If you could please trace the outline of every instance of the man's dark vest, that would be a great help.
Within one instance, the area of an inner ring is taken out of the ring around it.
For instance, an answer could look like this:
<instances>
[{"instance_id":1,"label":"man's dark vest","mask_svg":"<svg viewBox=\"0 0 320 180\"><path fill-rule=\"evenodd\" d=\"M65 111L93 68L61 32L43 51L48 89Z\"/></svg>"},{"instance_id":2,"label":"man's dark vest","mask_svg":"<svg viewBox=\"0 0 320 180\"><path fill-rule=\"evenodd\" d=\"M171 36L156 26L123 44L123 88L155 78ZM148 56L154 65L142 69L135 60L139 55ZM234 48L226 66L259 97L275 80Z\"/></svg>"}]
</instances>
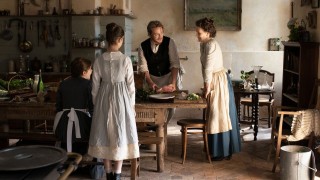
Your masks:
<instances>
[{"instance_id":1,"label":"man's dark vest","mask_svg":"<svg viewBox=\"0 0 320 180\"><path fill-rule=\"evenodd\" d=\"M144 54L144 56L146 59L149 71L149 72L151 75L159 77L167 74L170 72L170 68L169 51L169 46L170 38L165 36L164 35L162 43L159 46L157 53L153 53L152 49L151 48L151 41L152 40L148 39L141 43L141 46L143 50Z\"/></svg>"}]
</instances>

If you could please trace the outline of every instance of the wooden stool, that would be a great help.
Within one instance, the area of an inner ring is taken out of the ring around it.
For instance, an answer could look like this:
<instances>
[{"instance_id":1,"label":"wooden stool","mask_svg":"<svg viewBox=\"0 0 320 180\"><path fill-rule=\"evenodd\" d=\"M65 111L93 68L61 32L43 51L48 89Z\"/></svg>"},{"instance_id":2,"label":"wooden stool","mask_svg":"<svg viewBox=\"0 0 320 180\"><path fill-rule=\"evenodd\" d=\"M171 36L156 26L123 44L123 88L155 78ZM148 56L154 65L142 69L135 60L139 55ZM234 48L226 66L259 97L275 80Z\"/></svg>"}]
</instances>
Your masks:
<instances>
[{"instance_id":1,"label":"wooden stool","mask_svg":"<svg viewBox=\"0 0 320 180\"><path fill-rule=\"evenodd\" d=\"M203 139L206 152L209 162L211 165L211 160L209 152L208 143L207 133L206 128L206 124L204 120L202 119L180 119L182 120L178 120L177 123L180 127L181 125L182 141L182 155L183 159L182 164L184 164L186 156L187 140L187 134L203 134ZM194 130L203 130L201 131L193 131ZM190 130L192 131L188 131L189 130Z\"/></svg>"},{"instance_id":2,"label":"wooden stool","mask_svg":"<svg viewBox=\"0 0 320 180\"><path fill-rule=\"evenodd\" d=\"M160 160L159 156L161 155L159 152L160 146L159 146L163 141L163 137L151 137L139 136L138 139L139 139L139 143L142 144L150 145L151 144L156 144L157 148L157 149L155 153L151 153L151 156L155 156L157 161L157 171L160 172ZM150 156L150 153L145 153L142 151L140 152L140 156L139 160L141 158ZM138 135L140 134L139 132ZM138 171L139 173L139 168Z\"/></svg>"},{"instance_id":3,"label":"wooden stool","mask_svg":"<svg viewBox=\"0 0 320 180\"><path fill-rule=\"evenodd\" d=\"M130 159L131 167L131 180L133 180L137 179L137 175L138 177L140 173L140 165L139 158L133 158L135 159Z\"/></svg>"}]
</instances>

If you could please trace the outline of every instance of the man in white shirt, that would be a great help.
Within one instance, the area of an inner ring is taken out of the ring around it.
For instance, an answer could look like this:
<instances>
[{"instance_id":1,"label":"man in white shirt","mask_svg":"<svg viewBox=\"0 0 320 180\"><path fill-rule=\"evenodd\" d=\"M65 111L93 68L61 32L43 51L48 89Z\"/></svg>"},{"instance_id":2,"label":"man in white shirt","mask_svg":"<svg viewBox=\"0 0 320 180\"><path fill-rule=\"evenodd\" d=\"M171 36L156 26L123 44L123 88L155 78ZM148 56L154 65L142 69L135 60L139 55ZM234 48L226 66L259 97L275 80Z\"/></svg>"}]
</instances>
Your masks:
<instances>
[{"instance_id":1,"label":"man in white shirt","mask_svg":"<svg viewBox=\"0 0 320 180\"><path fill-rule=\"evenodd\" d=\"M172 92L178 89L177 86L178 84L181 88L181 78L177 81L178 76L180 67L180 63L176 45L174 40L164 35L164 27L160 21L150 21L147 27L148 35L150 37L141 43L138 54L139 56L139 63L138 67L140 72L144 74L145 79L150 89L154 90L158 92ZM175 109L170 108L167 112L167 118L166 122L168 124L174 113Z\"/></svg>"},{"instance_id":2,"label":"man in white shirt","mask_svg":"<svg viewBox=\"0 0 320 180\"><path fill-rule=\"evenodd\" d=\"M177 80L178 72L180 68L180 63L176 45L174 40L164 35L164 27L160 21L150 21L147 27L149 38L141 43L139 50L139 71L144 74L145 79L150 89L155 90L159 92L174 92L177 88Z\"/></svg>"}]
</instances>

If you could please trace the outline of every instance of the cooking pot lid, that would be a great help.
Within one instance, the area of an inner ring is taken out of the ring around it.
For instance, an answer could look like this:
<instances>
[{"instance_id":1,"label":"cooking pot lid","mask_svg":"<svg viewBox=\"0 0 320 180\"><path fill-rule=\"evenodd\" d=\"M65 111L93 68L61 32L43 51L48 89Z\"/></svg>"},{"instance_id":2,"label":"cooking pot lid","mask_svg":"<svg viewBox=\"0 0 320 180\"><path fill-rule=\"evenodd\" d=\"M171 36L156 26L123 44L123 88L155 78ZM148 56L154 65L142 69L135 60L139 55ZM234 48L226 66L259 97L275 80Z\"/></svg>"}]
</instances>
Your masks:
<instances>
[{"instance_id":1,"label":"cooking pot lid","mask_svg":"<svg viewBox=\"0 0 320 180\"><path fill-rule=\"evenodd\" d=\"M27 170L39 168L44 167L58 163L67 160L67 155L66 151L60 148L55 147L51 146L35 145L30 146L21 146L10 148L4 149L0 151L0 171L10 171Z\"/></svg>"}]
</instances>

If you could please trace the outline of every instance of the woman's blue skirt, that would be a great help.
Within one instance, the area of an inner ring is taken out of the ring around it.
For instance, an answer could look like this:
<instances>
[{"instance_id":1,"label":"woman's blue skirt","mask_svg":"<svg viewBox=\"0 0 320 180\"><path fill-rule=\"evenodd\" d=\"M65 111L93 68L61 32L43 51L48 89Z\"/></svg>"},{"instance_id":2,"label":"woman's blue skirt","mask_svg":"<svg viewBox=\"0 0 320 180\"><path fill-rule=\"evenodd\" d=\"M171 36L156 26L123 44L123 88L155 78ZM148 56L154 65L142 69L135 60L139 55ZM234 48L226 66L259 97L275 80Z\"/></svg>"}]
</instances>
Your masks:
<instances>
[{"instance_id":1,"label":"woman's blue skirt","mask_svg":"<svg viewBox=\"0 0 320 180\"><path fill-rule=\"evenodd\" d=\"M230 95L229 102L229 113L231 121L232 126L232 130L226 132L214 134L208 134L208 141L209 151L212 157L226 157L241 151L240 126L239 128L239 126L237 112L234 96L233 88L231 80L228 74L227 75L228 83L229 95Z\"/></svg>"}]
</instances>

